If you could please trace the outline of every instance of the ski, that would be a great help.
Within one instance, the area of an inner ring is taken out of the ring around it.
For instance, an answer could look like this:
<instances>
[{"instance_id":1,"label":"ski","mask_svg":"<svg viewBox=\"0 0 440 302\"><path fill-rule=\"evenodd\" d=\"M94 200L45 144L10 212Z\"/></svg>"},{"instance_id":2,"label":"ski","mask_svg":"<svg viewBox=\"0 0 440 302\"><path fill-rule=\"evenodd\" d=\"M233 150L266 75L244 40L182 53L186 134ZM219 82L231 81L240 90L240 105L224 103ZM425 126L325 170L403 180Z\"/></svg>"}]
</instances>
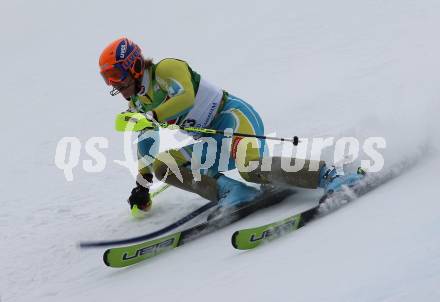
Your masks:
<instances>
[{"instance_id":1,"label":"ski","mask_svg":"<svg viewBox=\"0 0 440 302\"><path fill-rule=\"evenodd\" d=\"M345 204L364 195L381 185L397 176L395 169L390 169L387 173L377 176L368 175L357 185L342 191L330 194L326 194L320 198L318 205L309 209L274 222L261 226L239 230L234 233L231 238L231 242L234 248L241 250L246 250L255 248L262 244L283 236L292 232L304 226L309 222L314 219L321 216L321 212L328 212L336 210L340 208Z\"/></svg>"},{"instance_id":2,"label":"ski","mask_svg":"<svg viewBox=\"0 0 440 302\"><path fill-rule=\"evenodd\" d=\"M217 206L217 202L212 201L204 205L193 211L171 224L163 228L150 233L135 237L130 238L113 240L91 241L83 241L79 243L79 248L84 248L101 247L115 245L130 244L147 240L163 235L175 229L205 212L213 207Z\"/></svg>"},{"instance_id":3,"label":"ski","mask_svg":"<svg viewBox=\"0 0 440 302\"><path fill-rule=\"evenodd\" d=\"M210 214L210 219L187 229L180 231L158 238L133 245L107 249L104 253L103 258L104 262L107 266L117 268L129 266L151 258L170 250L174 249L198 238L206 234L210 233L235 222L259 210L273 205L280 202L290 195L294 193L291 188L272 188L264 190L262 194L253 202L242 207L232 210L228 212L224 211L216 211L216 216Z\"/></svg>"},{"instance_id":4,"label":"ski","mask_svg":"<svg viewBox=\"0 0 440 302\"><path fill-rule=\"evenodd\" d=\"M262 226L244 229L234 232L231 238L231 242L234 248L244 250L252 249L264 243L280 237L286 234L294 231L305 225L315 214L319 206L317 206L312 208L280 220Z\"/></svg>"}]
</instances>

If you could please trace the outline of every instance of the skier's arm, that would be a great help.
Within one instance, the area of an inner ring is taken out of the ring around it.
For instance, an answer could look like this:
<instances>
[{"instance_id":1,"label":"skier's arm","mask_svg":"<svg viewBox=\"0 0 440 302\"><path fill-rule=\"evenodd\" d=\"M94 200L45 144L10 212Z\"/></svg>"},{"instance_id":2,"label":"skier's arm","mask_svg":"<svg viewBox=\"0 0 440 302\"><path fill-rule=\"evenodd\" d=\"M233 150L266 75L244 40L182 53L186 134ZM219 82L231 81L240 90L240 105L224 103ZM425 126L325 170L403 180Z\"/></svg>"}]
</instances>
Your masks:
<instances>
[{"instance_id":1,"label":"skier's arm","mask_svg":"<svg viewBox=\"0 0 440 302\"><path fill-rule=\"evenodd\" d=\"M191 109L194 104L195 98L195 94L190 72L186 63L182 61L173 59L166 59L157 64L156 77L158 83L163 90L167 91L170 98L153 110L157 120L162 122L174 119L187 113Z\"/></svg>"}]
</instances>

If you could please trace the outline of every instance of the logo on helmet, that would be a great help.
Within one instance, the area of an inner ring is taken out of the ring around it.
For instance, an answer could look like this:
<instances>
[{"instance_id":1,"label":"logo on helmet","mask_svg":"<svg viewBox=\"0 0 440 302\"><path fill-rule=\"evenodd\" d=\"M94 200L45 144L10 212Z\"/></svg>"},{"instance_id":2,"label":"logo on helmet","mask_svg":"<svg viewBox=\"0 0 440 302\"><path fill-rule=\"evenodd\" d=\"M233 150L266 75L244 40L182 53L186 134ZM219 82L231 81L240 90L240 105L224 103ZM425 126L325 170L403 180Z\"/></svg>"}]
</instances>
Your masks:
<instances>
[{"instance_id":1,"label":"logo on helmet","mask_svg":"<svg viewBox=\"0 0 440 302\"><path fill-rule=\"evenodd\" d=\"M125 57L125 55L127 51L127 46L126 41L123 41L120 46L120 52L119 57L120 59L124 59Z\"/></svg>"}]
</instances>

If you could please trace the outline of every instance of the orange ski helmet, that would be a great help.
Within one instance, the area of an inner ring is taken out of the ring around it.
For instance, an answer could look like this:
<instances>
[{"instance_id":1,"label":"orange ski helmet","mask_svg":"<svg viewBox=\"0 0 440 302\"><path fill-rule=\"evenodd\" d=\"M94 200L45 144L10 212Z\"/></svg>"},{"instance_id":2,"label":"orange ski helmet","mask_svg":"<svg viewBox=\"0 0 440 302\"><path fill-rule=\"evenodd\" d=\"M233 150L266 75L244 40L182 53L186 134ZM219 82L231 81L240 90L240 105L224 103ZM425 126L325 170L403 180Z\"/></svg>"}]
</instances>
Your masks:
<instances>
[{"instance_id":1,"label":"orange ski helmet","mask_svg":"<svg viewBox=\"0 0 440 302\"><path fill-rule=\"evenodd\" d=\"M100 72L104 79L107 85L119 84L122 81L130 74L133 78L138 79L143 75L144 69L144 59L142 55L140 47L132 41L125 37L121 37L108 45L101 54L99 60Z\"/></svg>"}]
</instances>

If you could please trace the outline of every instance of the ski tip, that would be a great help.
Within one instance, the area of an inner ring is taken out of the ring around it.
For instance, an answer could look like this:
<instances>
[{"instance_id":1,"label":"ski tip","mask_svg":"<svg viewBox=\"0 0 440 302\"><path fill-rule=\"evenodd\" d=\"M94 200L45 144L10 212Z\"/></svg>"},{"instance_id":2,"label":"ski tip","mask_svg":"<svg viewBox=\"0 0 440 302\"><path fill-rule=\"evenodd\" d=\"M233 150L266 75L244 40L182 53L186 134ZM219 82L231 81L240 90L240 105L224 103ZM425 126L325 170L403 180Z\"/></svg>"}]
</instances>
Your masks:
<instances>
[{"instance_id":1,"label":"ski tip","mask_svg":"<svg viewBox=\"0 0 440 302\"><path fill-rule=\"evenodd\" d=\"M97 241L81 241L77 244L78 248L83 249L95 248L99 247L112 245L114 244L113 242Z\"/></svg>"},{"instance_id":2,"label":"ski tip","mask_svg":"<svg viewBox=\"0 0 440 302\"><path fill-rule=\"evenodd\" d=\"M103 260L106 266L111 267L110 263L108 261L108 255L110 251L108 248L104 253L103 256Z\"/></svg>"},{"instance_id":3,"label":"ski tip","mask_svg":"<svg viewBox=\"0 0 440 302\"><path fill-rule=\"evenodd\" d=\"M77 247L80 249L85 249L94 247L93 244L89 243L91 242L85 242L81 241L77 243Z\"/></svg>"},{"instance_id":4,"label":"ski tip","mask_svg":"<svg viewBox=\"0 0 440 302\"><path fill-rule=\"evenodd\" d=\"M239 249L236 242L236 237L238 236L239 232L240 231L235 231L232 236L231 239L232 246L236 249Z\"/></svg>"}]
</instances>

